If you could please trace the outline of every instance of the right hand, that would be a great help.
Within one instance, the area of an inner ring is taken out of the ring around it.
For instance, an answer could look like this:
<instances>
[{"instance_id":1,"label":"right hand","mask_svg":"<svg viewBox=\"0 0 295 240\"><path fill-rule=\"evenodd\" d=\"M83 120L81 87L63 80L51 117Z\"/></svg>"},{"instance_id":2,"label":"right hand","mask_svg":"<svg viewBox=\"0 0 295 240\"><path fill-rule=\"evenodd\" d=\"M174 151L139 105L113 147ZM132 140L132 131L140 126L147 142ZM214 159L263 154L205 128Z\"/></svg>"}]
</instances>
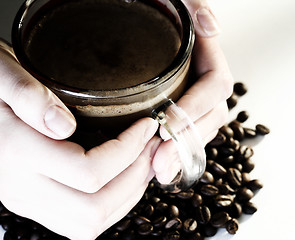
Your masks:
<instances>
[{"instance_id":1,"label":"right hand","mask_svg":"<svg viewBox=\"0 0 295 240\"><path fill-rule=\"evenodd\" d=\"M140 199L154 173L151 167L151 160L160 142L159 138L153 137L158 127L157 123L150 118L141 119L115 139L109 141L86 152L80 145L64 140L74 132L76 124L74 117L58 98L23 69L11 55L0 47L0 144L0 201L10 210L19 215L35 220L55 232L71 239L94 239L105 230L125 216Z\"/></svg>"}]
</instances>

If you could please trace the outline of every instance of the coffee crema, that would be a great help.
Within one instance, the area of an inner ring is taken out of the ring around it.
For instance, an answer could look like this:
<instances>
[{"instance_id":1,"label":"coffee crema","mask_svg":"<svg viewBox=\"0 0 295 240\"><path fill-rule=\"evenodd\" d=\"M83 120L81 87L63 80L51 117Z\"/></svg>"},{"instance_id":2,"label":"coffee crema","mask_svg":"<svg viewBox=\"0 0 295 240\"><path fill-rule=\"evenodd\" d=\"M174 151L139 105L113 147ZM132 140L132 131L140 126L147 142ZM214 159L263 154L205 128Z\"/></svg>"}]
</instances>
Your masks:
<instances>
[{"instance_id":1,"label":"coffee crema","mask_svg":"<svg viewBox=\"0 0 295 240\"><path fill-rule=\"evenodd\" d=\"M82 1L67 1L57 7L50 9L38 17L30 31L26 35L24 49L33 67L46 77L68 86L77 88L95 90L111 90L134 86L147 81L157 76L169 66L177 54L181 44L180 35L175 26L167 16L155 8L141 1L105 0L86 0Z\"/></svg>"}]
</instances>

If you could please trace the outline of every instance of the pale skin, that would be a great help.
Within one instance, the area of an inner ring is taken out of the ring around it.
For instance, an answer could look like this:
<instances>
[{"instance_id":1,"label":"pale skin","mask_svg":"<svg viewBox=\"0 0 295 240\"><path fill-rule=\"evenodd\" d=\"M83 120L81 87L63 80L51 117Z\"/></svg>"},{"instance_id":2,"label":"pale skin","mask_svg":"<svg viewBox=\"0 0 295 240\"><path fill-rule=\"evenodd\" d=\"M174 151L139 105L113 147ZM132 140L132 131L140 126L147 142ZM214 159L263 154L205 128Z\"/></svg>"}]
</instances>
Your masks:
<instances>
[{"instance_id":1,"label":"pale skin","mask_svg":"<svg viewBox=\"0 0 295 240\"><path fill-rule=\"evenodd\" d=\"M130 210L141 198L150 180L155 177L162 183L167 183L172 180L178 170L173 161L169 161L169 152L174 148L171 140L163 142L160 138L154 136L158 128L158 124L150 118L145 118L138 121L114 139L87 151L77 144L63 140L74 132L76 126L74 118L67 108L58 98L23 69L11 55L4 49L0 47L0 146L0 201L10 210L20 215L33 219L55 232L71 239L80 240L92 240L127 214ZM193 65L198 77L196 82L179 100L177 104L184 109L193 120L202 137L204 144L208 142L216 135L218 128L224 124L227 118L227 111L226 100L232 93L233 80L222 51L219 47L217 37L219 30L215 17L208 11L209 7L205 1L184 0L194 20L197 38L193 55Z\"/></svg>"}]
</instances>

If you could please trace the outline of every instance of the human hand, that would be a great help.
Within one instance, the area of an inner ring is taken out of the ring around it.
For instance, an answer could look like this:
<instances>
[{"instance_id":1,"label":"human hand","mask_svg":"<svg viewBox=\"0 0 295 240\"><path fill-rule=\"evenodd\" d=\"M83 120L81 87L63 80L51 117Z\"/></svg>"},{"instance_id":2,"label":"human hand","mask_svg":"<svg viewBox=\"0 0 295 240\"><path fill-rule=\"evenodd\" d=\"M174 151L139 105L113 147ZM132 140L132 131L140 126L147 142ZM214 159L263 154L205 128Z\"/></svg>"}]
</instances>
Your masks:
<instances>
[{"instance_id":1,"label":"human hand","mask_svg":"<svg viewBox=\"0 0 295 240\"><path fill-rule=\"evenodd\" d=\"M194 23L196 36L195 44L192 56L192 67L197 78L192 87L187 90L177 103L189 116L193 121L203 140L204 145L214 138L219 128L226 122L228 112L226 100L232 93L233 85L233 79L222 51L218 43L217 36L220 30L215 18L210 9L206 1L200 0L183 0L191 15ZM161 144L155 155L153 162L153 167L155 171L157 180L162 184L169 184L180 170L180 164L177 158L175 160L176 150L173 143L170 139L164 129L161 126L160 131L162 138L168 140Z\"/></svg>"},{"instance_id":2,"label":"human hand","mask_svg":"<svg viewBox=\"0 0 295 240\"><path fill-rule=\"evenodd\" d=\"M62 139L71 135L75 128L75 119L58 98L20 67L14 58L0 47L0 140L1 144L0 153L0 200L8 209L19 215L35 220L53 231L72 239L83 240L94 239L101 233L128 213L131 208L141 199L150 179L154 176L151 166L151 160L159 143L159 138L153 137L159 125L150 118L141 119L115 139L107 142L86 152L82 147L77 144Z\"/></svg>"}]
</instances>

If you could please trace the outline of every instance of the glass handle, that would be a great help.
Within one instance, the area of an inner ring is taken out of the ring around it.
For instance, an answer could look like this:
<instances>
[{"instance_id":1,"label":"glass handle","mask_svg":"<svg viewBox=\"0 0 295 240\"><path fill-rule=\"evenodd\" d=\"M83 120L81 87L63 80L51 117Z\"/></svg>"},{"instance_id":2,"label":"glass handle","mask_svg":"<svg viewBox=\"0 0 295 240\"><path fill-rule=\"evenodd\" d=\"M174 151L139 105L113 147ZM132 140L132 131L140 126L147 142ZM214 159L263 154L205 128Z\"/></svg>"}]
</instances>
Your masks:
<instances>
[{"instance_id":1,"label":"glass handle","mask_svg":"<svg viewBox=\"0 0 295 240\"><path fill-rule=\"evenodd\" d=\"M163 184L157 183L161 188L170 192L178 192L186 190L199 180L205 170L206 164L206 156L204 146L200 135L196 127L193 122L187 114L178 106L171 100L168 100L165 104L154 110L153 110L152 114L153 118L157 120L166 130L170 135L176 146L178 152L179 160L181 164L181 169L171 183L167 184Z\"/></svg>"}]
</instances>

